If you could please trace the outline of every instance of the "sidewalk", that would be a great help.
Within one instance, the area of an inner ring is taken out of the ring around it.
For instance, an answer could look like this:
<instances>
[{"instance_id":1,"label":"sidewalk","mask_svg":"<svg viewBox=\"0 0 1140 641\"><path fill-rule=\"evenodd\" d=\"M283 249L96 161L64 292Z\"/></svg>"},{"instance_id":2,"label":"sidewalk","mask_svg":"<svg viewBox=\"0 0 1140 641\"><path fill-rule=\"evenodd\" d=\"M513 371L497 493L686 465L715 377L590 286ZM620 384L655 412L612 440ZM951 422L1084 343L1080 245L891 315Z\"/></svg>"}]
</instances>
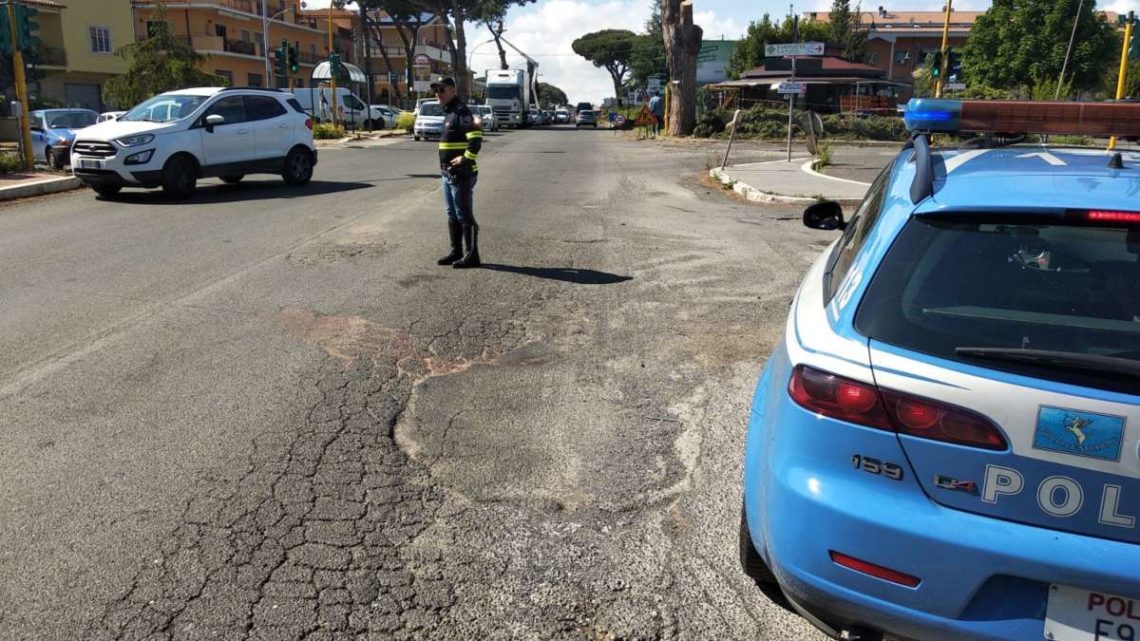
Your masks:
<instances>
[{"instance_id":1,"label":"sidewalk","mask_svg":"<svg viewBox=\"0 0 1140 641\"><path fill-rule=\"evenodd\" d=\"M814 172L811 167L812 159L807 155L795 155L789 163L781 152L775 160L737 164L710 170L709 175L732 187L740 195L754 202L782 203L807 205L821 200L833 200L849 208L860 203L870 183L896 153L897 149L872 150L856 147L833 148L832 164L825 168L826 173Z\"/></svg>"},{"instance_id":2,"label":"sidewalk","mask_svg":"<svg viewBox=\"0 0 1140 641\"><path fill-rule=\"evenodd\" d=\"M82 182L73 176L48 173L36 173L24 173L0 175L0 201L6 201L72 190L82 187Z\"/></svg>"}]
</instances>

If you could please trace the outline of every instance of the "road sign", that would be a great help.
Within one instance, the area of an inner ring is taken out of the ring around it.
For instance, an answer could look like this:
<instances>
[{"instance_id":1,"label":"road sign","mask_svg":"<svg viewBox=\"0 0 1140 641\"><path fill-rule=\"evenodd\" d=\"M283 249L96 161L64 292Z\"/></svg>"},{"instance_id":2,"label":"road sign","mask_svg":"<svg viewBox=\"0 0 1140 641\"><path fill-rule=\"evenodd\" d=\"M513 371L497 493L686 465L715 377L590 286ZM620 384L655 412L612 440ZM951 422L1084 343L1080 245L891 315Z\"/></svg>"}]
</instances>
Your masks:
<instances>
[{"instance_id":1,"label":"road sign","mask_svg":"<svg viewBox=\"0 0 1140 641\"><path fill-rule=\"evenodd\" d=\"M390 72L389 75L389 84L395 84L399 82L400 74L396 72Z\"/></svg>"},{"instance_id":2,"label":"road sign","mask_svg":"<svg viewBox=\"0 0 1140 641\"><path fill-rule=\"evenodd\" d=\"M431 67L431 60L429 56L421 53L416 55L413 59L413 67Z\"/></svg>"},{"instance_id":3,"label":"road sign","mask_svg":"<svg viewBox=\"0 0 1140 641\"><path fill-rule=\"evenodd\" d=\"M961 91L966 89L966 84L961 82L949 82L945 85L945 89L952 91Z\"/></svg>"},{"instance_id":4,"label":"road sign","mask_svg":"<svg viewBox=\"0 0 1140 641\"><path fill-rule=\"evenodd\" d=\"M657 123L657 119L649 110L647 105L643 105L635 121L634 126L636 127L656 125Z\"/></svg>"},{"instance_id":5,"label":"road sign","mask_svg":"<svg viewBox=\"0 0 1140 641\"><path fill-rule=\"evenodd\" d=\"M807 83L793 82L782 82L777 85L777 92L781 94L793 94L802 95L806 93Z\"/></svg>"},{"instance_id":6,"label":"road sign","mask_svg":"<svg viewBox=\"0 0 1140 641\"><path fill-rule=\"evenodd\" d=\"M794 57L821 56L824 52L824 43L820 42L803 42L799 43L771 44L765 46L765 57Z\"/></svg>"}]
</instances>

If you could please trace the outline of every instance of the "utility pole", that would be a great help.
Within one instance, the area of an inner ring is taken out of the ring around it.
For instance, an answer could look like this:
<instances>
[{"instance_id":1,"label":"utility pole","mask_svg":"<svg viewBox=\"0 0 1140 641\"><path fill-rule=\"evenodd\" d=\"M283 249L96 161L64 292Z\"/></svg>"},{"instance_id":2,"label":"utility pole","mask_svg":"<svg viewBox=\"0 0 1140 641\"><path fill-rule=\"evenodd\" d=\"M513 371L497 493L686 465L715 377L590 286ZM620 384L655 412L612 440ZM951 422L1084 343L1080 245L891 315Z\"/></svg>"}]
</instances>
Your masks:
<instances>
[{"instance_id":1,"label":"utility pole","mask_svg":"<svg viewBox=\"0 0 1140 641\"><path fill-rule=\"evenodd\" d=\"M1135 16L1133 11L1129 11L1126 24L1120 63L1119 69L1118 82L1115 96L1116 100L1120 100L1123 96L1126 83L1127 70L1128 64L1128 58L1133 31L1134 21ZM1112 136L1109 141L1107 149L1113 151L1116 147L1116 137Z\"/></svg>"},{"instance_id":2,"label":"utility pole","mask_svg":"<svg viewBox=\"0 0 1140 641\"><path fill-rule=\"evenodd\" d=\"M952 0L946 0L945 18L943 27L941 48L940 52L942 69L936 81L935 98L942 98L946 74L945 72L949 65L948 38L952 7Z\"/></svg>"},{"instance_id":3,"label":"utility pole","mask_svg":"<svg viewBox=\"0 0 1140 641\"><path fill-rule=\"evenodd\" d=\"M17 19L14 1L9 0L7 7L9 27L9 37L13 53L13 68L17 97L21 105L20 122L23 158L26 171L34 170L34 158L31 139L29 106L27 94L25 66L23 56L19 46L19 41L17 31Z\"/></svg>"},{"instance_id":4,"label":"utility pole","mask_svg":"<svg viewBox=\"0 0 1140 641\"><path fill-rule=\"evenodd\" d=\"M263 31L262 34L263 38L263 53L265 60L265 86L268 88L274 86L269 57L269 23L267 11L268 0L260 0Z\"/></svg>"},{"instance_id":5,"label":"utility pole","mask_svg":"<svg viewBox=\"0 0 1140 641\"><path fill-rule=\"evenodd\" d=\"M337 65L334 65L334 60L340 61L334 52L333 9L332 3L330 1L328 16L328 36L329 58L329 71L331 94L331 119L334 126L337 124L337 111L336 77Z\"/></svg>"},{"instance_id":6,"label":"utility pole","mask_svg":"<svg viewBox=\"0 0 1140 641\"><path fill-rule=\"evenodd\" d=\"M1080 18L1084 0L1080 0L1074 21L1069 43L1066 52L1061 72L1059 77L1054 99L1059 100L1063 83L1074 42ZM1127 50L1127 46L1124 48Z\"/></svg>"},{"instance_id":7,"label":"utility pole","mask_svg":"<svg viewBox=\"0 0 1140 641\"><path fill-rule=\"evenodd\" d=\"M787 162L791 162L792 158L792 137L793 113L796 97L796 93L789 93L789 99L788 122L787 149ZM799 42L798 25L798 15L795 14L794 5L790 6L792 12L793 22L792 40L794 44ZM796 64L797 56L791 57L791 70L790 83L794 83L796 76Z\"/></svg>"},{"instance_id":8,"label":"utility pole","mask_svg":"<svg viewBox=\"0 0 1140 641\"><path fill-rule=\"evenodd\" d=\"M371 32L367 10L361 5L359 9L364 40L365 71L368 85L366 94L368 114L366 118L368 126L368 130L372 132L374 124L371 117L371 106L373 102L373 93L374 81L372 68L371 41Z\"/></svg>"}]
</instances>

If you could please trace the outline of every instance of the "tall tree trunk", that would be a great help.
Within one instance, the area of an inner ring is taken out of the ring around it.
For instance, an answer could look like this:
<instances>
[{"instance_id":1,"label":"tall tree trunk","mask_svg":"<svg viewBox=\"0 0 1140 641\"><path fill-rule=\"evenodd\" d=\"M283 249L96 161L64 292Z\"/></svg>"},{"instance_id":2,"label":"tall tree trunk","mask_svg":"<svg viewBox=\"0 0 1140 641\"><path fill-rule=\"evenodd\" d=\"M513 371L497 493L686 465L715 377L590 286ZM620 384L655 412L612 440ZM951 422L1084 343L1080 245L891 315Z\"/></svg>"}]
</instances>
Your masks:
<instances>
[{"instance_id":1,"label":"tall tree trunk","mask_svg":"<svg viewBox=\"0 0 1140 641\"><path fill-rule=\"evenodd\" d=\"M487 27L492 35L498 50L500 61L500 70L509 70L505 49L502 44L501 37L503 30L503 25L501 21L497 25L497 30L492 23L488 22Z\"/></svg>"},{"instance_id":2,"label":"tall tree trunk","mask_svg":"<svg viewBox=\"0 0 1140 641\"><path fill-rule=\"evenodd\" d=\"M702 29L693 23L693 10L691 0L661 0L662 31L671 80L669 111L667 117L666 128L668 135L688 135L692 133L696 117L696 65L703 34Z\"/></svg>"},{"instance_id":3,"label":"tall tree trunk","mask_svg":"<svg viewBox=\"0 0 1140 641\"><path fill-rule=\"evenodd\" d=\"M370 26L385 64L385 71L387 78L387 82L390 88L390 101L397 102L399 96L398 83L391 82L392 65L387 46L383 41L382 30L378 24L372 23ZM398 26L396 31L400 32Z\"/></svg>"},{"instance_id":4,"label":"tall tree trunk","mask_svg":"<svg viewBox=\"0 0 1140 641\"><path fill-rule=\"evenodd\" d=\"M471 86L466 58L465 11L459 0L449 0L450 11L455 37L454 41L449 37L448 44L452 55L455 78L459 95L465 100L471 96Z\"/></svg>"}]
</instances>

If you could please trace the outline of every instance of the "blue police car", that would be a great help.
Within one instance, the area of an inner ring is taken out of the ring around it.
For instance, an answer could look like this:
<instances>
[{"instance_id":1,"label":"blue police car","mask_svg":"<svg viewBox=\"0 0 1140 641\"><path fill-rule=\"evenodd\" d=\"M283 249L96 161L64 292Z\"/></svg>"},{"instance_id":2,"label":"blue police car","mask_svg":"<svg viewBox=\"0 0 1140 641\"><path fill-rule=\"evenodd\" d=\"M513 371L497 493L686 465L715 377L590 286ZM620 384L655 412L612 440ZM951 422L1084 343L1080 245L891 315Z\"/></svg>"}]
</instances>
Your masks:
<instances>
[{"instance_id":1,"label":"blue police car","mask_svg":"<svg viewBox=\"0 0 1140 641\"><path fill-rule=\"evenodd\" d=\"M808 227L842 230L842 235L812 266L793 301L783 339L763 368L754 397L745 448L741 559L745 571L770 593L783 594L792 607L832 636L857 639L1072 641L1140 641L1140 153L1016 144L1023 133L1136 136L1140 131L1140 105L927 100L911 100L905 115L912 139L874 182L859 208L846 218L836 203L816 203L803 213ZM953 148L932 147L931 136L944 133L965 139Z\"/></svg>"}]
</instances>

